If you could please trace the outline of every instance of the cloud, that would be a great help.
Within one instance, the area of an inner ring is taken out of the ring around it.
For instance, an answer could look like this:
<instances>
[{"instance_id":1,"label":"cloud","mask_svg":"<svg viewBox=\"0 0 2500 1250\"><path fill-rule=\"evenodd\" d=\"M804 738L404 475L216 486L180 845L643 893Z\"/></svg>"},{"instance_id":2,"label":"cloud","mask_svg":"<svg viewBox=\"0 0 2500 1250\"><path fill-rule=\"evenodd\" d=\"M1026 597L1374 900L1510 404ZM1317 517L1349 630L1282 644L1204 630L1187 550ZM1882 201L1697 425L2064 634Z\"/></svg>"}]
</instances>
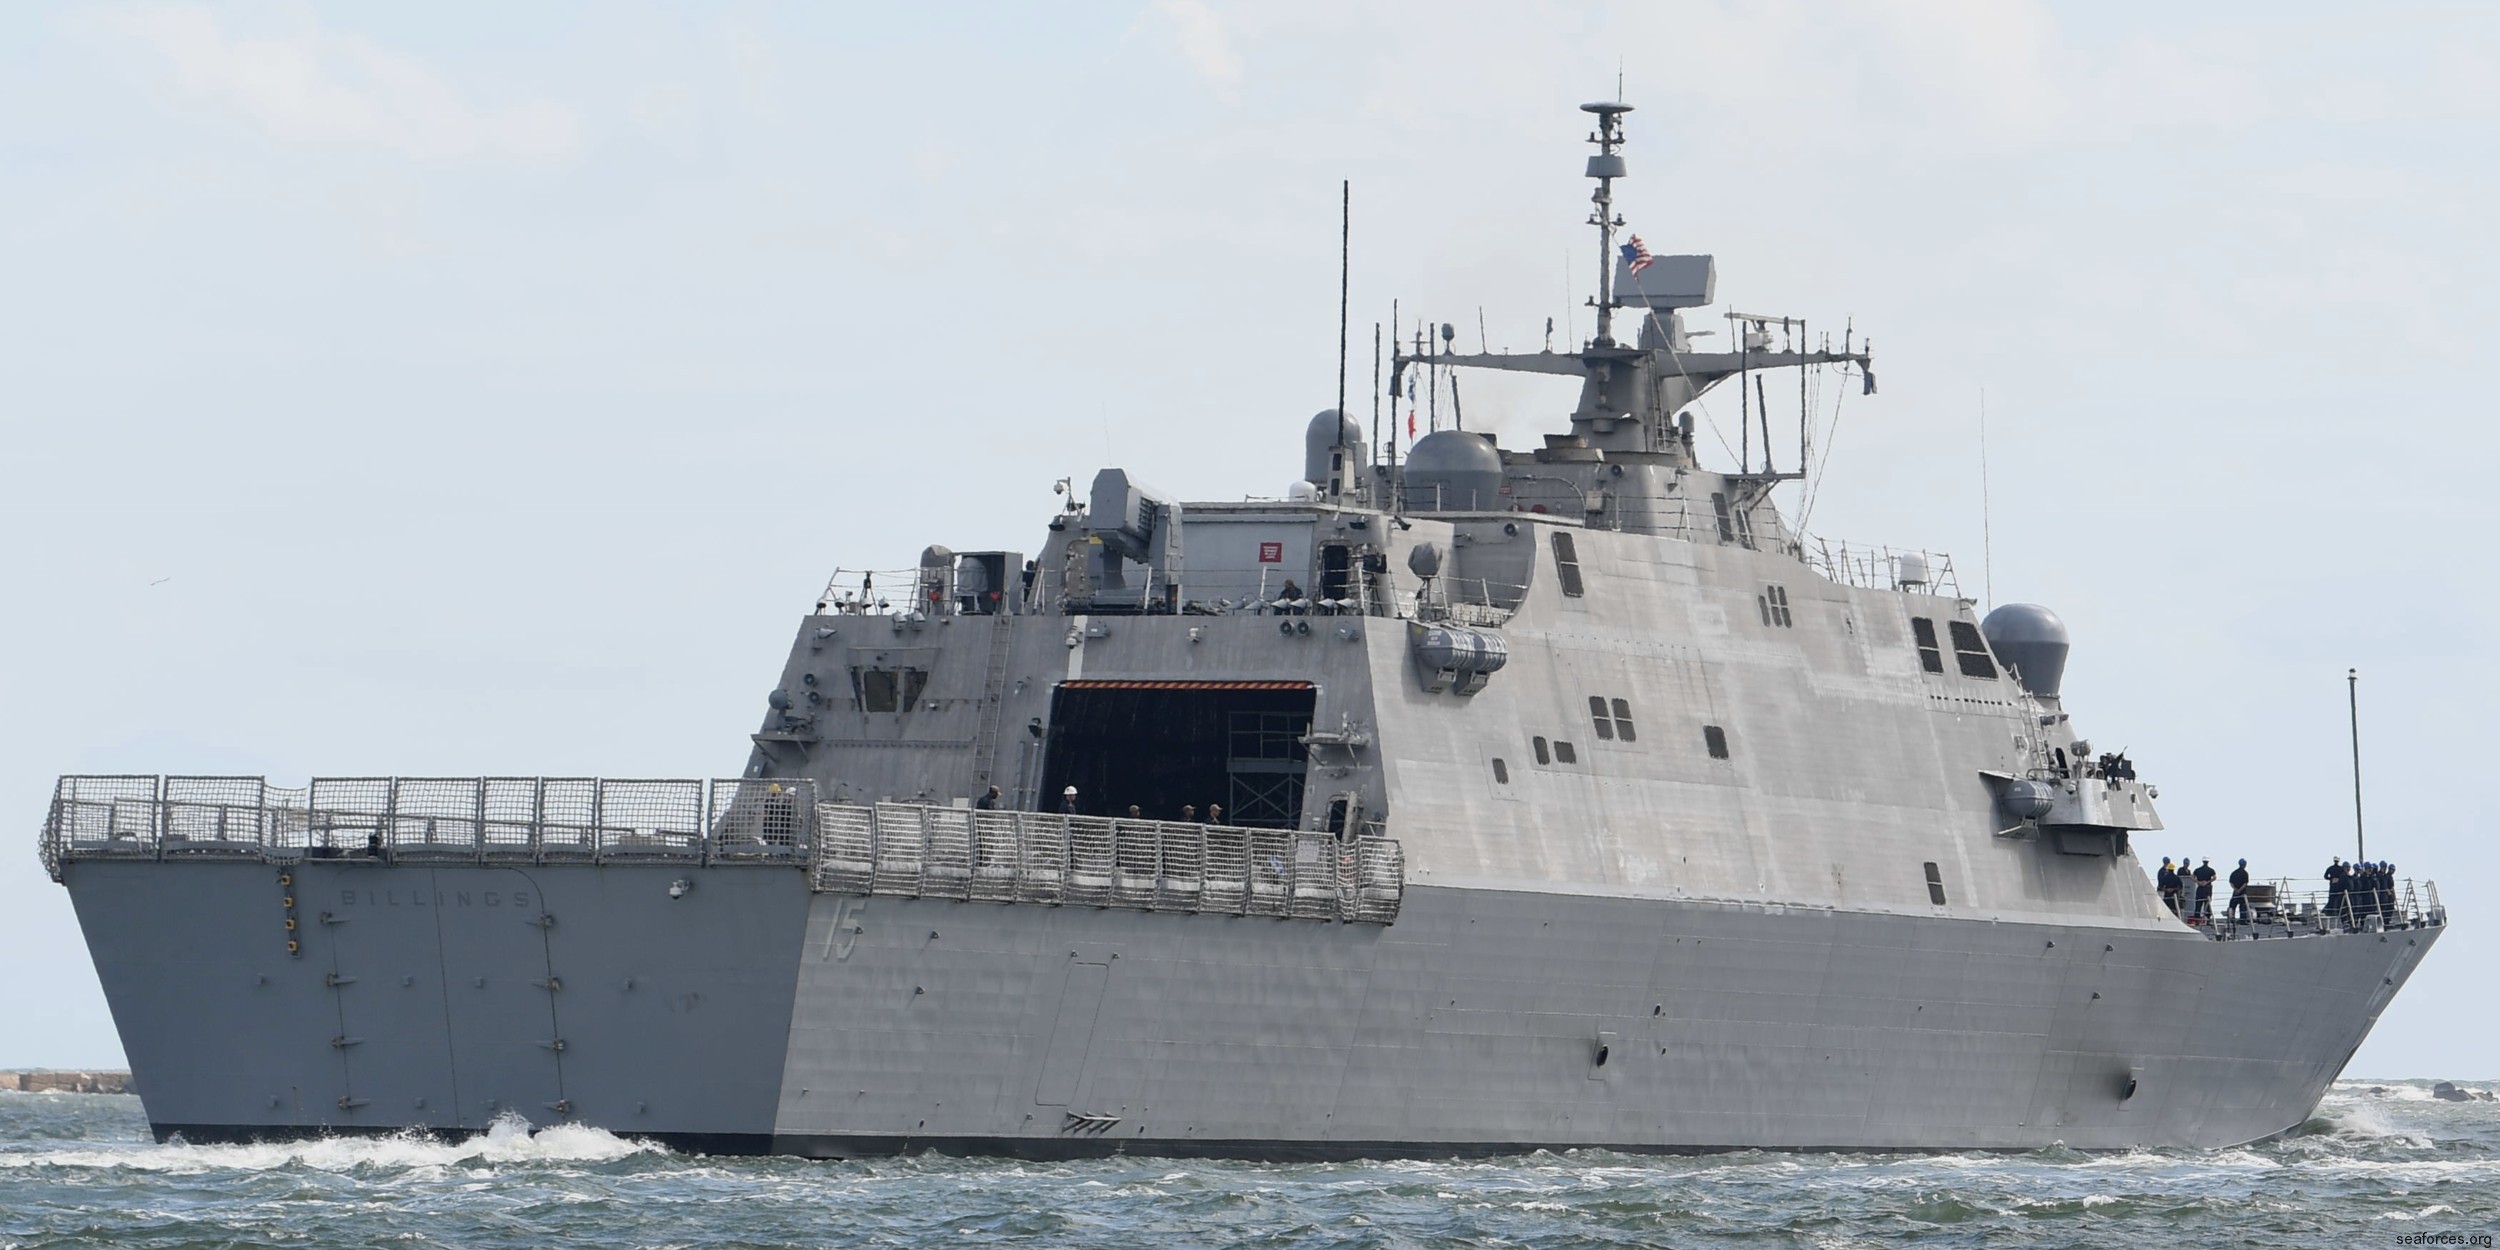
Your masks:
<instances>
[{"instance_id":1,"label":"cloud","mask_svg":"<svg viewBox=\"0 0 2500 1250\"><path fill-rule=\"evenodd\" d=\"M543 158L571 150L579 142L580 126L574 110L552 102L532 101L495 111L471 106L449 85L415 62L358 37L313 29L287 36L254 38L231 35L208 10L186 6L125 10L106 19L110 27L153 48L171 62L177 87L186 97L231 108L282 141L299 144L377 147L431 160L487 154Z\"/></svg>"},{"instance_id":2,"label":"cloud","mask_svg":"<svg viewBox=\"0 0 2500 1250\"><path fill-rule=\"evenodd\" d=\"M1155 0L1151 8L1171 23L1182 55L1201 79L1228 97L1243 81L1243 64L1233 49L1224 21L1202 0Z\"/></svg>"}]
</instances>

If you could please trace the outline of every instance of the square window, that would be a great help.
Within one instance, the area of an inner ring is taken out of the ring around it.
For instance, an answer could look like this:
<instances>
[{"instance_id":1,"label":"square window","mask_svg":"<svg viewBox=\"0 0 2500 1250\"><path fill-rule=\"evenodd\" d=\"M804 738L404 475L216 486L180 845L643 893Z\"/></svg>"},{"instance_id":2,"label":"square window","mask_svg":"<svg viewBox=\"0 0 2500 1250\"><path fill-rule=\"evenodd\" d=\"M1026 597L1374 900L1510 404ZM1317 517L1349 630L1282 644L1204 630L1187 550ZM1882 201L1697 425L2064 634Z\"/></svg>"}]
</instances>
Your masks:
<instances>
[{"instance_id":1,"label":"square window","mask_svg":"<svg viewBox=\"0 0 2500 1250\"><path fill-rule=\"evenodd\" d=\"M1532 747L1535 760L1538 765L1542 766L1551 763L1550 759L1547 740L1541 736L1532 738Z\"/></svg>"},{"instance_id":2,"label":"square window","mask_svg":"<svg viewBox=\"0 0 2500 1250\"><path fill-rule=\"evenodd\" d=\"M1558 763L1565 764L1576 764L1576 752L1574 746L1567 741L1557 740L1553 745L1555 758Z\"/></svg>"},{"instance_id":3,"label":"square window","mask_svg":"<svg viewBox=\"0 0 2500 1250\"><path fill-rule=\"evenodd\" d=\"M1714 759L1726 760L1731 758L1728 742L1723 727L1707 724L1704 728L1705 743L1709 756Z\"/></svg>"},{"instance_id":4,"label":"square window","mask_svg":"<svg viewBox=\"0 0 2500 1250\"><path fill-rule=\"evenodd\" d=\"M1492 773L1497 784L1508 785L1509 779L1506 764L1502 758L1495 757L1490 760Z\"/></svg>"},{"instance_id":5,"label":"square window","mask_svg":"<svg viewBox=\"0 0 2500 1250\"><path fill-rule=\"evenodd\" d=\"M1612 740L1615 736L1613 725L1607 706L1605 698L1601 696L1590 696L1589 701L1595 734L1599 740Z\"/></svg>"},{"instance_id":6,"label":"square window","mask_svg":"<svg viewBox=\"0 0 2500 1250\"><path fill-rule=\"evenodd\" d=\"M887 713L899 710L901 695L897 680L897 671L889 669L855 668L853 672L855 689L862 711L872 713Z\"/></svg>"},{"instance_id":7,"label":"square window","mask_svg":"<svg viewBox=\"0 0 2500 1250\"><path fill-rule=\"evenodd\" d=\"M1942 655L1933 621L1929 618L1912 617L1911 624L1923 669L1931 673L1943 673Z\"/></svg>"},{"instance_id":8,"label":"square window","mask_svg":"<svg viewBox=\"0 0 2500 1250\"><path fill-rule=\"evenodd\" d=\"M1635 741L1636 736L1629 710L1628 701L1619 698L1612 700L1612 706L1618 740L1628 743Z\"/></svg>"},{"instance_id":9,"label":"square window","mask_svg":"<svg viewBox=\"0 0 2500 1250\"><path fill-rule=\"evenodd\" d=\"M1998 675L1991 655L1976 625L1967 621L1955 620L1948 623L1959 669L1963 676L1994 680Z\"/></svg>"},{"instance_id":10,"label":"square window","mask_svg":"<svg viewBox=\"0 0 2500 1250\"><path fill-rule=\"evenodd\" d=\"M1938 864L1934 862L1927 862L1923 865L1927 885L1932 905L1945 905L1947 901Z\"/></svg>"}]
</instances>

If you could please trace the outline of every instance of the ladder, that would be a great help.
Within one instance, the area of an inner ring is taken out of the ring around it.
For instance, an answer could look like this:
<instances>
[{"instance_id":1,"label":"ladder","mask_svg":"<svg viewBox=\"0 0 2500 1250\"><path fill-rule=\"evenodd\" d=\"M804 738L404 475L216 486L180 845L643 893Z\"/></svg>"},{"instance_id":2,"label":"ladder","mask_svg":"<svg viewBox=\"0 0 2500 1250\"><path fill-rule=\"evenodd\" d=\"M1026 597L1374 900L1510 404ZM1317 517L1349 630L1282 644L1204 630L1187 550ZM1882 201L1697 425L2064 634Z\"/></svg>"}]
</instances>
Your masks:
<instances>
[{"instance_id":1,"label":"ladder","mask_svg":"<svg viewBox=\"0 0 2500 1250\"><path fill-rule=\"evenodd\" d=\"M997 743L1003 711L1004 683L1011 653L1013 616L1002 612L994 617L991 652L984 682L975 757L976 784L985 788L994 782Z\"/></svg>"}]
</instances>

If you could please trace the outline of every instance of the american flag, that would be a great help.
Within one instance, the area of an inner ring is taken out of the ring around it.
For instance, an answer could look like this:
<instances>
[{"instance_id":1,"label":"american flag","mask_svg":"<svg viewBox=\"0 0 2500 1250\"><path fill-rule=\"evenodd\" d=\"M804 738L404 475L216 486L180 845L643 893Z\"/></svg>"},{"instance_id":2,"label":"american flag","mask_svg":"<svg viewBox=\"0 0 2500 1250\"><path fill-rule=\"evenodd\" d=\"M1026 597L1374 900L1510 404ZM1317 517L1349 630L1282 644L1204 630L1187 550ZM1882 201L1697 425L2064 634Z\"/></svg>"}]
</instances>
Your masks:
<instances>
[{"instance_id":1,"label":"american flag","mask_svg":"<svg viewBox=\"0 0 2500 1250\"><path fill-rule=\"evenodd\" d=\"M1628 273L1635 276L1652 263L1652 256L1638 235L1631 235L1628 243L1621 247L1621 254L1628 267Z\"/></svg>"}]
</instances>

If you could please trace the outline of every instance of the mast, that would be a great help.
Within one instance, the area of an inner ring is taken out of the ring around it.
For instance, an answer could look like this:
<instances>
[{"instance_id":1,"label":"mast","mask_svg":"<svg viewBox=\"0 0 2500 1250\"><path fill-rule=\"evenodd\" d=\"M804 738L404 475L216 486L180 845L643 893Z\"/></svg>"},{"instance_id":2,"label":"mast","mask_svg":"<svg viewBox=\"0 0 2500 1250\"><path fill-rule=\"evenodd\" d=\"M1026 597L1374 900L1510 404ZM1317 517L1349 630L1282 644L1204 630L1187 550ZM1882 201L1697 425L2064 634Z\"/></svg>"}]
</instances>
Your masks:
<instances>
[{"instance_id":1,"label":"mast","mask_svg":"<svg viewBox=\"0 0 2500 1250\"><path fill-rule=\"evenodd\" d=\"M1474 368L1575 378L1582 382L1581 399L1570 415L1575 438L1596 450L1653 450L1670 415L1723 381L1736 380L1742 390L1740 434L1748 449L1737 476L1759 483L1793 480L1803 473L1755 473L1749 457L1754 413L1766 393L1754 378L1762 370L1846 362L1871 369L1871 353L1850 343L1840 350L1806 348L1801 322L1733 312L1727 314L1739 340L1725 352L1700 351L1682 343L1673 310L1712 304L1716 270L1709 256L1652 258L1669 265L1674 291L1649 279L1615 281L1627 269L1616 241L1624 220L1615 211L1612 182L1627 175L1623 116L1634 107L1616 100L1579 105L1597 120L1586 141L1599 149L1588 157L1583 175L1595 181L1589 223L1597 228L1600 251L1595 337L1568 350L1509 353L1456 353L1448 335L1429 342L1438 325L1418 324L1411 339L1393 318L1390 339L1391 446L1398 442L1396 400L1413 382L1407 368L1425 369L1437 426L1438 371ZM1612 324L1617 304L1660 320L1660 343L1619 343ZM1773 319L1793 334L1782 351L1754 344L1742 330ZM1762 434L1768 444L1768 408L1764 408ZM1807 420L1801 397L1801 430Z\"/></svg>"},{"instance_id":2,"label":"mast","mask_svg":"<svg viewBox=\"0 0 2500 1250\"><path fill-rule=\"evenodd\" d=\"M1621 117L1633 107L1620 102L1597 102L1580 105L1583 111L1596 115L1599 129L1588 139L1601 150L1587 161L1586 176L1598 182L1592 198L1595 208L1591 221L1599 229L1600 258L1595 346L1608 347L1615 345L1611 331L1613 304L1613 274L1615 266L1614 230L1621 222L1612 209L1612 180L1627 175L1626 163L1617 150L1623 141Z\"/></svg>"},{"instance_id":3,"label":"mast","mask_svg":"<svg viewBox=\"0 0 2500 1250\"><path fill-rule=\"evenodd\" d=\"M1334 456L1340 469L1334 480L1341 491L1345 491L1352 468L1345 463L1346 444L1344 430L1348 417L1344 407L1346 400L1350 274L1350 179L1343 181L1341 192L1341 247L1339 353L1336 406L1336 426L1333 436Z\"/></svg>"},{"instance_id":4,"label":"mast","mask_svg":"<svg viewBox=\"0 0 2500 1250\"><path fill-rule=\"evenodd\" d=\"M2350 710L2356 837L2356 863L2366 862L2366 844L2363 822L2361 762L2358 738L2357 685L2357 669L2348 669L2348 697Z\"/></svg>"}]
</instances>

